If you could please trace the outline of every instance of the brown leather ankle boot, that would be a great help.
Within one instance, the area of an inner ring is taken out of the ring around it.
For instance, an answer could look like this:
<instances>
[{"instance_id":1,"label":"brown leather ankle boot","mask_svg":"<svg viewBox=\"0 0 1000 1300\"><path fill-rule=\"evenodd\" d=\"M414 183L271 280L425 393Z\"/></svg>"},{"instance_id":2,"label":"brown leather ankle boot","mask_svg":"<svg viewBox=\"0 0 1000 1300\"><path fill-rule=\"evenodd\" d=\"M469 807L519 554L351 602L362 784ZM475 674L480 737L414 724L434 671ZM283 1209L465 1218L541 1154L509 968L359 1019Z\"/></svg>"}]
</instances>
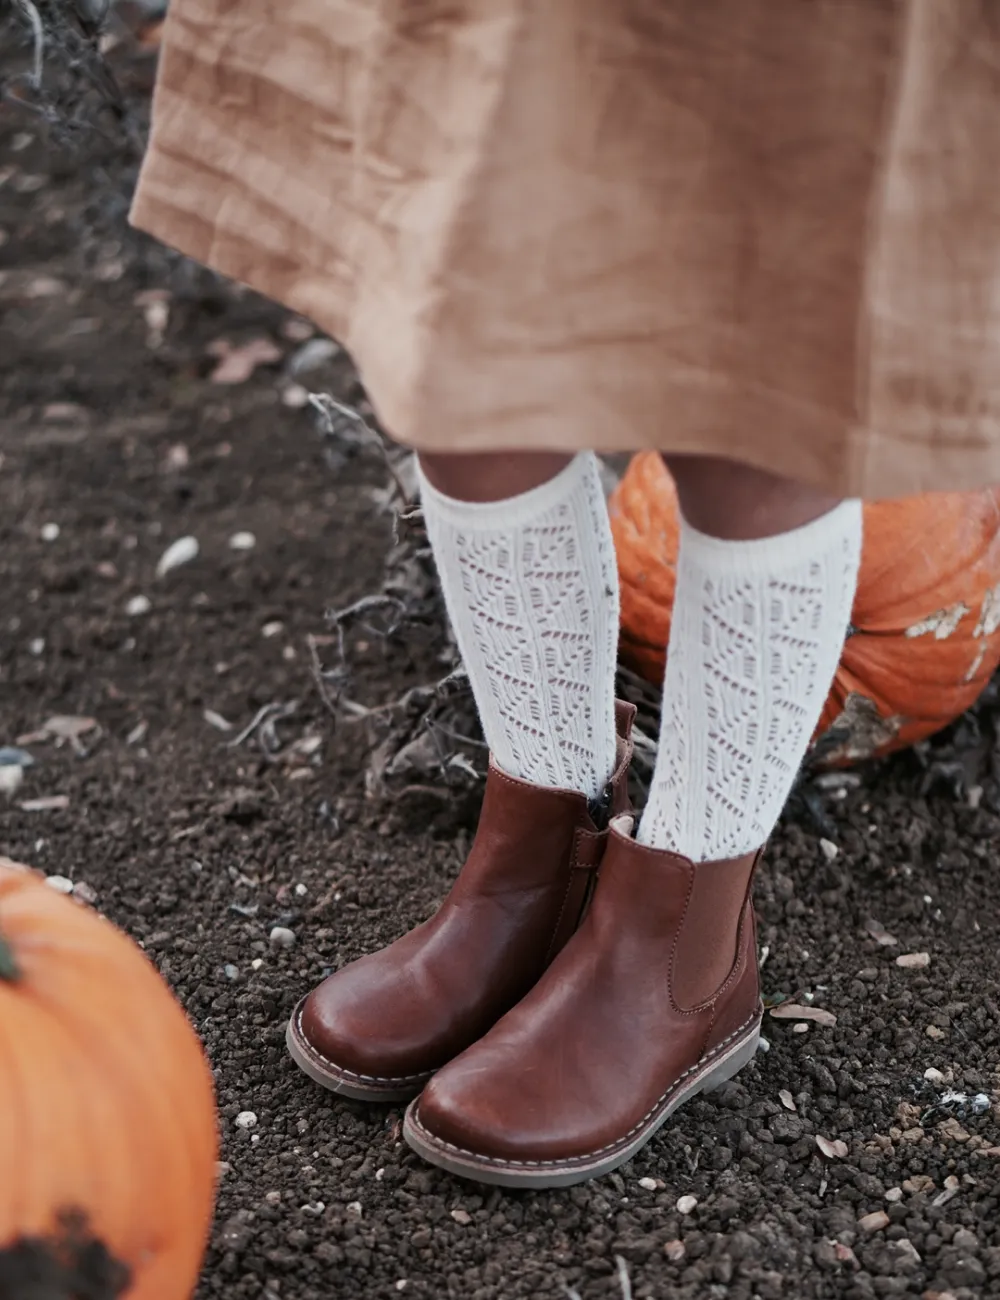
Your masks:
<instances>
[{"instance_id":1,"label":"brown leather ankle boot","mask_svg":"<svg viewBox=\"0 0 1000 1300\"><path fill-rule=\"evenodd\" d=\"M607 839L607 818L628 809L627 777L631 756L632 705L617 705L618 761L601 810L590 806L581 793L542 788L510 777L491 764L477 833L467 863L435 916L390 946L357 961L328 977L297 1006L288 1026L287 1045L296 1063L319 1084L349 1097L372 1101L394 1101L415 1097L433 1073L473 1043L528 992L577 927L587 905Z\"/></svg>"},{"instance_id":2,"label":"brown leather ankle boot","mask_svg":"<svg viewBox=\"0 0 1000 1300\"><path fill-rule=\"evenodd\" d=\"M686 1099L733 1076L757 1051L761 1013L751 881L759 855L696 866L677 855L640 846L631 837L631 819L614 821L593 902L581 926L530 993L483 1038L439 1072L407 1111L403 1136L422 1157L460 1176L509 1187L561 1187L610 1172L633 1156Z\"/></svg>"}]
</instances>

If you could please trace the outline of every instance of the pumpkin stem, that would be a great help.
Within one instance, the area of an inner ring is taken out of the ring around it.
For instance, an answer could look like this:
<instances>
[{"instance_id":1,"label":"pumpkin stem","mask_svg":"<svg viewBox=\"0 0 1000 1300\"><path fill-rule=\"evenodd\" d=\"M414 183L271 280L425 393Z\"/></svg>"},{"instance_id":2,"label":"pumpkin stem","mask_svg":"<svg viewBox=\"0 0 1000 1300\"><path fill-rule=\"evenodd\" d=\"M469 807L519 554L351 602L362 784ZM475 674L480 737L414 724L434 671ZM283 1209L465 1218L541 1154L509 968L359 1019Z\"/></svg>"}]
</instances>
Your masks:
<instances>
[{"instance_id":1,"label":"pumpkin stem","mask_svg":"<svg viewBox=\"0 0 1000 1300\"><path fill-rule=\"evenodd\" d=\"M20 971L14 957L13 950L0 932L0 981L16 982L20 977Z\"/></svg>"}]
</instances>

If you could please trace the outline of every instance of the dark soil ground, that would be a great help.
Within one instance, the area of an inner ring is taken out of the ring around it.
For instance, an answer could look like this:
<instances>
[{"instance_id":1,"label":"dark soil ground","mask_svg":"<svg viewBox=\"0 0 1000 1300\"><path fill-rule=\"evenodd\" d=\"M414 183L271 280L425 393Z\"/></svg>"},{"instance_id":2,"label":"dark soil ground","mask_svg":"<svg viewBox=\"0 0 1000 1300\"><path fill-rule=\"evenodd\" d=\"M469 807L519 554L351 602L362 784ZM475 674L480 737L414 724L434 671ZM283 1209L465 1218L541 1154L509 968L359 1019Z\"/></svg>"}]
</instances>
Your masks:
<instances>
[{"instance_id":1,"label":"dark soil ground","mask_svg":"<svg viewBox=\"0 0 1000 1300\"><path fill-rule=\"evenodd\" d=\"M834 1027L767 1019L770 1050L720 1093L693 1103L622 1173L564 1193L518 1194L476 1189L423 1166L400 1140L400 1114L334 1099L313 1086L286 1058L282 1035L291 1006L325 971L393 938L429 912L462 861L468 830L365 796L363 733L326 712L311 676L307 637L328 632L323 612L378 588L390 524L371 498L385 478L378 458L359 455L331 469L309 413L283 404L288 359L302 346L301 329L280 310L219 284L125 231L122 205L106 204L95 235L91 219L101 171L43 145L31 120L0 106L0 744L10 744L54 714L90 715L100 727L82 737L82 751L39 742L22 788L0 808L0 852L91 885L100 908L145 946L195 1021L216 1072L223 1142L218 1212L199 1297L314 1300L330 1297L612 1297L827 1297L1000 1295L1000 990L1000 783L994 774L993 704L929 749L802 792L776 838L758 888L766 992L831 1009ZM402 644L355 644L356 694L373 701L433 672ZM283 356L237 386L210 382L209 344L270 338ZM276 726L281 752L268 760L257 736L231 744L265 704L298 705ZM199 558L158 579L154 567L168 544L189 534L200 541ZM350 400L357 391L347 364L336 358L307 379ZM65 795L66 807L26 812L23 802ZM275 923L295 931L291 949L268 944ZM168 290L168 319L151 309L147 289ZM896 956L928 952L927 969L898 968ZM846 1143L846 1156L822 1155L816 1137ZM866 926L874 919L899 942L880 945ZM255 534L252 550L229 547L238 531ZM208 709L234 724L228 735L205 718ZM246 1109L259 1116L252 1131L233 1124ZM137 596L149 599L147 613L126 612Z\"/></svg>"}]
</instances>

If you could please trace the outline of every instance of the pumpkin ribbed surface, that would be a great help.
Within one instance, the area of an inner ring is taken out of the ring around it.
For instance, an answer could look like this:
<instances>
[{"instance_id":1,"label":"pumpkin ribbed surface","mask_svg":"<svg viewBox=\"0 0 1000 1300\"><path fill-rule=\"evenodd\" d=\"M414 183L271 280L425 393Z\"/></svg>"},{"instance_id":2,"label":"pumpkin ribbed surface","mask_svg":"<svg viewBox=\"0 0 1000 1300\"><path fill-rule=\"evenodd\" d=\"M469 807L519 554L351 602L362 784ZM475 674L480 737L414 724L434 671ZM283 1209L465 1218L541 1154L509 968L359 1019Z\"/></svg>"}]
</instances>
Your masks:
<instances>
[{"instance_id":1,"label":"pumpkin ribbed surface","mask_svg":"<svg viewBox=\"0 0 1000 1300\"><path fill-rule=\"evenodd\" d=\"M9 863L0 865L0 1154L0 1274L5 1251L24 1239L59 1236L64 1215L82 1216L89 1234L129 1270L128 1300L186 1300L194 1289L206 1240L214 1196L217 1126L211 1075L195 1033L159 974L131 940L87 907L52 890L37 874Z\"/></svg>"},{"instance_id":2,"label":"pumpkin ribbed surface","mask_svg":"<svg viewBox=\"0 0 1000 1300\"><path fill-rule=\"evenodd\" d=\"M865 504L862 559L851 629L817 733L826 762L846 762L886 753L919 741L951 722L974 702L1000 663L1000 488L965 493L940 494ZM662 681L673 599L679 534L677 497L671 476L657 452L636 454L609 501L621 586L621 659L655 685Z\"/></svg>"}]
</instances>

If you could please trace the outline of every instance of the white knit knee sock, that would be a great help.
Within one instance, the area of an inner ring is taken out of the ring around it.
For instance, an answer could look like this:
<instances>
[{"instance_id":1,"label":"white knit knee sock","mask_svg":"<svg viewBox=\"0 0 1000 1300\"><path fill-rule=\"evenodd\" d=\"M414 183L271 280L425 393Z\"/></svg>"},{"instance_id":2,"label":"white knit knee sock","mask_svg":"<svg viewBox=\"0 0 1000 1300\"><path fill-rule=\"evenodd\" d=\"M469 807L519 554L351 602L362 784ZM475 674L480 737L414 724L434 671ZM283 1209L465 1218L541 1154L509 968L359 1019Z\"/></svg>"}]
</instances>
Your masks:
<instances>
[{"instance_id":1,"label":"white knit knee sock","mask_svg":"<svg viewBox=\"0 0 1000 1300\"><path fill-rule=\"evenodd\" d=\"M613 540L595 456L581 452L554 480L513 499L485 504L456 501L441 494L420 475L423 510L451 622L468 673L485 735L498 766L513 776L547 787L580 790L592 799L600 794L613 770L615 759L614 685L618 626L618 585Z\"/></svg>"},{"instance_id":2,"label":"white knit knee sock","mask_svg":"<svg viewBox=\"0 0 1000 1300\"><path fill-rule=\"evenodd\" d=\"M823 517L786 534L755 541L724 541L703 535L682 522L675 597L667 659L659 749L647 804L637 835L642 844L673 850L695 861L717 861L753 851L764 843L776 824L818 720L840 656L851 613L861 548L861 503L849 500Z\"/></svg>"}]
</instances>

